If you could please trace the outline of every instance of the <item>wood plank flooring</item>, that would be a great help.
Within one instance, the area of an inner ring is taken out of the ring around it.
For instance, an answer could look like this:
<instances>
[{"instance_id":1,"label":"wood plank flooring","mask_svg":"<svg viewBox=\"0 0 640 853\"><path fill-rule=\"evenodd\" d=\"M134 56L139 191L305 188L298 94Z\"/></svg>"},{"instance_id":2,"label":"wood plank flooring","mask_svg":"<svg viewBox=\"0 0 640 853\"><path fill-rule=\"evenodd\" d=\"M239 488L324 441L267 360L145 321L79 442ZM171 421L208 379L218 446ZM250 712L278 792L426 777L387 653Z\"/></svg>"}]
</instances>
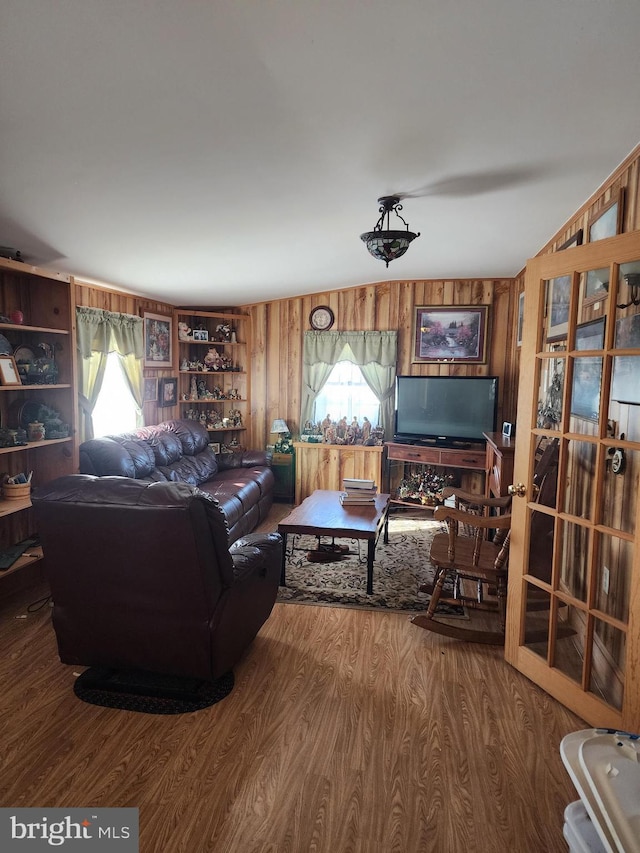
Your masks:
<instances>
[{"instance_id":1,"label":"wood plank flooring","mask_svg":"<svg viewBox=\"0 0 640 853\"><path fill-rule=\"evenodd\" d=\"M567 850L562 834L564 807L578 797L560 759L559 744L564 734L588 726L503 662L501 648L467 644L437 636L412 625L405 614L280 603L235 671L235 690L219 704L193 714L164 717L101 708L82 703L73 695L74 668L59 663L48 607L27 615L26 605L46 589L19 594L0 607L0 684L0 806L135 806L140 809L141 851L169 853L425 853L543 853Z\"/></svg>"}]
</instances>

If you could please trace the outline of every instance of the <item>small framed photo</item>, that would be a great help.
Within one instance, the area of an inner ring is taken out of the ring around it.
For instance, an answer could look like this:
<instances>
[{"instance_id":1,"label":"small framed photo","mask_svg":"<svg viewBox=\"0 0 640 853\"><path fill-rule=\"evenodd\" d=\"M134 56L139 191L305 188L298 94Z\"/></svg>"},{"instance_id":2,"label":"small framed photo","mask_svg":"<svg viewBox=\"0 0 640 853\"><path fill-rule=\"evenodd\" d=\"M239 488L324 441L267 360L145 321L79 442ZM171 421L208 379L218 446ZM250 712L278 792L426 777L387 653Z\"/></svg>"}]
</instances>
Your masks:
<instances>
[{"instance_id":1,"label":"small framed photo","mask_svg":"<svg viewBox=\"0 0 640 853\"><path fill-rule=\"evenodd\" d=\"M593 242L614 236L621 233L623 214L623 204L624 196L623 189L621 189L612 196L611 200L594 214L593 214L588 223L588 242Z\"/></svg>"},{"instance_id":2,"label":"small framed photo","mask_svg":"<svg viewBox=\"0 0 640 853\"><path fill-rule=\"evenodd\" d=\"M221 446L219 442L212 442L211 441L210 446L211 449L214 454L219 455L221 451Z\"/></svg>"},{"instance_id":3,"label":"small framed photo","mask_svg":"<svg viewBox=\"0 0 640 853\"><path fill-rule=\"evenodd\" d=\"M161 315L145 312L143 316L144 330L144 366L148 368L169 368L173 367L172 358L172 317L165 315Z\"/></svg>"},{"instance_id":4,"label":"small framed photo","mask_svg":"<svg viewBox=\"0 0 640 853\"><path fill-rule=\"evenodd\" d=\"M444 361L478 363L486 363L488 306L484 305L433 307L424 306L415 308L414 327L414 351L412 361L416 363L435 363Z\"/></svg>"},{"instance_id":5,"label":"small framed photo","mask_svg":"<svg viewBox=\"0 0 640 853\"><path fill-rule=\"evenodd\" d=\"M515 430L514 429L514 424L511 422L503 422L502 429L502 436L506 438L513 438Z\"/></svg>"},{"instance_id":6,"label":"small framed photo","mask_svg":"<svg viewBox=\"0 0 640 853\"><path fill-rule=\"evenodd\" d=\"M209 338L208 330L204 329L194 329L192 333L193 341L208 342Z\"/></svg>"},{"instance_id":7,"label":"small framed photo","mask_svg":"<svg viewBox=\"0 0 640 853\"><path fill-rule=\"evenodd\" d=\"M153 402L158 400L158 381L157 377L149 378L151 377L144 377L143 402Z\"/></svg>"},{"instance_id":8,"label":"small framed photo","mask_svg":"<svg viewBox=\"0 0 640 853\"><path fill-rule=\"evenodd\" d=\"M22 384L15 359L12 355L2 354L0 357L0 384L4 386L18 386Z\"/></svg>"},{"instance_id":9,"label":"small framed photo","mask_svg":"<svg viewBox=\"0 0 640 853\"><path fill-rule=\"evenodd\" d=\"M177 404L177 377L165 377L160 379L159 378L158 399L158 407L170 407Z\"/></svg>"}]
</instances>

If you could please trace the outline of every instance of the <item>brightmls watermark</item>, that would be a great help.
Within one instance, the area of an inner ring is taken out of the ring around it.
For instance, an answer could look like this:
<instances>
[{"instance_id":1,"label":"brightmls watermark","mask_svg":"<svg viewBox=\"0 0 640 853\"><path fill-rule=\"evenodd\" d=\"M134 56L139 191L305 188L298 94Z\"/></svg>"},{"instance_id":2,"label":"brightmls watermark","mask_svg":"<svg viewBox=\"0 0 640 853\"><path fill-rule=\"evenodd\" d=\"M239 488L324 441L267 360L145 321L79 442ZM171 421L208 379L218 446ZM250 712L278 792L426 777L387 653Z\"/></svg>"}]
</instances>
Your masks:
<instances>
[{"instance_id":1,"label":"brightmls watermark","mask_svg":"<svg viewBox=\"0 0 640 853\"><path fill-rule=\"evenodd\" d=\"M108 853L139 853L139 813L137 808L74 808L70 809L54 808L0 808L0 850L14 852L49 851L57 849L79 853Z\"/></svg>"}]
</instances>

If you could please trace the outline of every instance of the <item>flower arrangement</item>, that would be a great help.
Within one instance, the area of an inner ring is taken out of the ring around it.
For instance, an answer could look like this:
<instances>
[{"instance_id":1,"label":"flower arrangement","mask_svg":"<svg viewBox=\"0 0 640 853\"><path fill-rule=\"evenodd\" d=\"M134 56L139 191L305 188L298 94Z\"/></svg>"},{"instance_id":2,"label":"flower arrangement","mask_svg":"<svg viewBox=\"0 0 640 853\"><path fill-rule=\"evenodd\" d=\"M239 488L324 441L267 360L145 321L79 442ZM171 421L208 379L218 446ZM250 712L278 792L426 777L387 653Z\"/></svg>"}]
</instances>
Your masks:
<instances>
[{"instance_id":1,"label":"flower arrangement","mask_svg":"<svg viewBox=\"0 0 640 853\"><path fill-rule=\"evenodd\" d=\"M420 472L402 480L397 488L397 495L400 500L415 501L428 506L433 506L443 501L443 489L454 481L454 476L450 474L444 474L431 467L427 467Z\"/></svg>"}]
</instances>

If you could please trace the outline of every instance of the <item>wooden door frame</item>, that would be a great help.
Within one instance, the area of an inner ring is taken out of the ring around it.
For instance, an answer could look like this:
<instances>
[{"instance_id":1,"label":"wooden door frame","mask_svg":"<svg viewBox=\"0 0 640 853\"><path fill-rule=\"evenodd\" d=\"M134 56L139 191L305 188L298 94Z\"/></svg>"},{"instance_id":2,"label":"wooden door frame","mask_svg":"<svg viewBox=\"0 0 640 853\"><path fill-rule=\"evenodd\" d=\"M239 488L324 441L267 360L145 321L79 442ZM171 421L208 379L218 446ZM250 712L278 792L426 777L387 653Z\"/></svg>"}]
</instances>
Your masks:
<instances>
[{"instance_id":1,"label":"wooden door frame","mask_svg":"<svg viewBox=\"0 0 640 853\"><path fill-rule=\"evenodd\" d=\"M527 498L514 498L513 504L505 656L507 661L563 704L595 726L617 727L633 731L640 731L640 678L632 678L640 665L640 549L637 545L640 534L640 497L637 502L634 550L626 643L625 687L622 712L617 711L593 694L585 691L571 679L559 670L548 666L547 661L523 645L525 616L525 585L523 569L529 549L529 521L533 498L528 480L533 467L533 461L538 389L536 378L536 353L540 351L545 294L544 282L570 272L577 273L640 260L640 230L594 243L534 258L528 261L525 274L525 304L517 419L518 431L514 463L514 482L527 484ZM607 315L614 316L615 308L610 295ZM602 443L606 438L601 424L598 442ZM574 277L574 293L577 287Z\"/></svg>"}]
</instances>

